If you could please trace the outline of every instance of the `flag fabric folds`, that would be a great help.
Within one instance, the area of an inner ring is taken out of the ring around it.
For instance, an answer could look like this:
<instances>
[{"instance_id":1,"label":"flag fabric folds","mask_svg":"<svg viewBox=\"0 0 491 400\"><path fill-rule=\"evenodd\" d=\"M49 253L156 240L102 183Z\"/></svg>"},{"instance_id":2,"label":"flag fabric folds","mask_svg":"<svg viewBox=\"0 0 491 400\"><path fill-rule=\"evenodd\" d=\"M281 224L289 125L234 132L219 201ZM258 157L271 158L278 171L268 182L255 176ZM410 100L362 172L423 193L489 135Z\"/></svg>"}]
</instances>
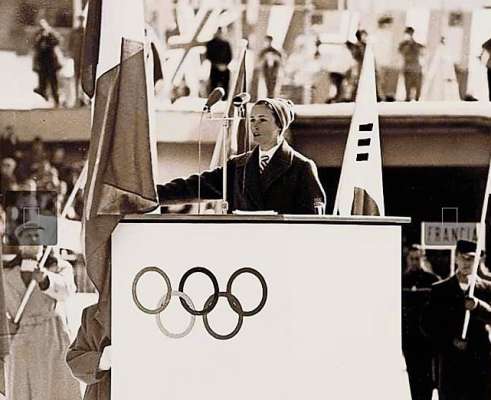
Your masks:
<instances>
[{"instance_id":1,"label":"flag fabric folds","mask_svg":"<svg viewBox=\"0 0 491 400\"><path fill-rule=\"evenodd\" d=\"M249 136L247 126L247 109L245 105L242 109L242 113L239 117L235 119L231 127L231 132L228 136L225 144L227 152L227 159L234 154L240 154L249 150L251 143L251 139ZM247 43L245 42L239 53L238 62L238 67L235 78L232 82L232 89L230 93L224 117L229 118L234 118L235 108L232 102L233 98L240 93L247 91L247 82L246 59ZM209 169L212 169L222 165L223 135L218 135Z\"/></svg>"},{"instance_id":2,"label":"flag fabric folds","mask_svg":"<svg viewBox=\"0 0 491 400\"><path fill-rule=\"evenodd\" d=\"M10 344L10 337L9 326L6 314L5 294L4 285L3 265L2 263L1 252L0 255L0 288L1 292L0 299L0 393L5 394L6 392L6 384L5 357L9 354ZM2 232L2 228L0 226L0 233ZM0 248L2 245L0 242Z\"/></svg>"},{"instance_id":3,"label":"flag fabric folds","mask_svg":"<svg viewBox=\"0 0 491 400\"><path fill-rule=\"evenodd\" d=\"M355 215L385 215L382 174L382 164L376 90L374 57L371 48L367 45L364 56L357 93L354 111L346 144L333 214L342 216Z\"/></svg>"},{"instance_id":4,"label":"flag fabric folds","mask_svg":"<svg viewBox=\"0 0 491 400\"><path fill-rule=\"evenodd\" d=\"M151 119L150 106L152 102L153 86L149 89L150 80L146 73L146 53L150 47L145 45L143 3L139 0L91 0L89 6L89 19L85 43L99 43L99 51L85 52L84 71L95 71L87 74L86 88L91 89L90 80L95 77L94 87L95 101L93 105L92 126L88 162L88 172L84 195L84 214L83 219L84 251L88 274L99 292L99 302L109 304L110 296L110 235L124 214L149 212L159 206L154 181L154 144L151 138ZM109 328L109 312L107 306L101 322Z\"/></svg>"}]
</instances>

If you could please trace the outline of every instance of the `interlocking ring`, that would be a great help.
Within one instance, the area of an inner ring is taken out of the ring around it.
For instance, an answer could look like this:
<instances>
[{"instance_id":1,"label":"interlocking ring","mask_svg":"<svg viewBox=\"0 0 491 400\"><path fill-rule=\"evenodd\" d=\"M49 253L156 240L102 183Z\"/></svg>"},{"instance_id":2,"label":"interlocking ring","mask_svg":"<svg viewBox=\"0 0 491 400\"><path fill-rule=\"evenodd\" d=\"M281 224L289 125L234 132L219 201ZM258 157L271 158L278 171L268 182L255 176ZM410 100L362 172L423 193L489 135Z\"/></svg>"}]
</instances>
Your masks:
<instances>
[{"instance_id":1,"label":"interlocking ring","mask_svg":"<svg viewBox=\"0 0 491 400\"><path fill-rule=\"evenodd\" d=\"M230 277L227 283L227 292L219 292L218 282L213 273L204 267L194 267L187 271L181 278L178 291L173 291L171 285L169 278L166 273L157 267L146 267L137 273L133 281L132 289L133 299L138 308L145 313L150 314L156 314L156 320L158 327L163 334L171 338L181 338L188 335L192 330L197 315L202 315L205 328L210 335L215 338L221 340L225 340L233 338L240 330L242 326L244 317L254 315L261 311L266 302L268 293L266 282L264 278L259 272L252 268L248 267L241 268L233 273ZM249 273L257 277L261 284L262 288L262 297L258 306L249 311L244 311L237 297L232 294L232 286L235 279L243 273ZM151 271L159 273L163 278L167 287L167 292L159 301L156 309L149 309L143 306L138 299L137 292L137 285L142 275ZM212 329L208 321L208 315L215 307L218 301L219 297L226 297L228 303L232 309L238 316L238 321L236 326L233 331L227 334L223 335L216 332ZM194 305L190 297L184 293L184 286L187 278L192 274L200 272L208 276L213 284L214 292L207 299L202 310L196 310ZM191 319L189 324L184 331L177 333L171 332L164 327L160 315L168 305L172 296L178 297L184 309L191 314Z\"/></svg>"},{"instance_id":2,"label":"interlocking ring","mask_svg":"<svg viewBox=\"0 0 491 400\"><path fill-rule=\"evenodd\" d=\"M242 307L238 299L232 294L228 292L219 292L217 297L226 297L229 303L230 304L234 304L233 310L237 309L241 311L237 313L238 317L238 321L236 326L233 331L228 334L223 335L217 333L213 330L209 324L208 319L208 314L203 314L203 320L205 328L211 336L217 339L222 340L227 340L233 338L239 332L243 322L243 316ZM214 300L212 294L205 303L205 307Z\"/></svg>"},{"instance_id":3,"label":"interlocking ring","mask_svg":"<svg viewBox=\"0 0 491 400\"><path fill-rule=\"evenodd\" d=\"M189 316L191 317L189 324L185 330L179 333L175 333L171 332L164 327L160 317L161 313L156 314L156 321L159 328L162 333L166 336L176 339L184 337L188 335L191 331L194 326L195 321L197 317L193 315ZM194 308L194 305L190 297L186 294L182 292L173 290L171 295L176 297L183 298L189 304ZM165 301L165 297L164 295L159 303L160 305Z\"/></svg>"},{"instance_id":4,"label":"interlocking ring","mask_svg":"<svg viewBox=\"0 0 491 400\"><path fill-rule=\"evenodd\" d=\"M169 303L171 299L172 289L170 280L168 276L164 271L157 267L151 266L153 267L146 267L139 271L135 277L133 281L132 287L132 291L133 299L138 308L145 313L150 314L159 314L166 308ZM155 309L149 309L144 306L139 300L137 294L137 286L139 279L147 272L156 272L161 275L165 282L167 287L167 292L163 300L159 302L160 305Z\"/></svg>"},{"instance_id":5,"label":"interlocking ring","mask_svg":"<svg viewBox=\"0 0 491 400\"><path fill-rule=\"evenodd\" d=\"M182 277L179 284L179 291L184 293L184 286L185 282L190 275L194 273L202 273L208 276L212 282L214 290L214 293L210 296L211 298L210 302L206 301L203 310L196 310L190 307L182 297L179 299L182 305L190 314L195 315L204 315L212 311L216 305L218 301L219 289L217 280L213 273L207 269L203 267L194 267L187 271Z\"/></svg>"},{"instance_id":6,"label":"interlocking ring","mask_svg":"<svg viewBox=\"0 0 491 400\"><path fill-rule=\"evenodd\" d=\"M232 289L233 281L240 275L244 273L249 273L257 277L262 287L262 297L260 302L258 306L252 310L248 311L243 311L242 307L240 307L240 311L236 309L236 308L233 302L231 302L229 296L227 299L231 307L234 311L240 315L247 316L252 316L258 313L264 306L266 302L267 298L267 287L266 282L263 276L256 270L252 268L248 267L244 267L239 269L232 274L228 281L227 286L227 293L232 293Z\"/></svg>"}]
</instances>

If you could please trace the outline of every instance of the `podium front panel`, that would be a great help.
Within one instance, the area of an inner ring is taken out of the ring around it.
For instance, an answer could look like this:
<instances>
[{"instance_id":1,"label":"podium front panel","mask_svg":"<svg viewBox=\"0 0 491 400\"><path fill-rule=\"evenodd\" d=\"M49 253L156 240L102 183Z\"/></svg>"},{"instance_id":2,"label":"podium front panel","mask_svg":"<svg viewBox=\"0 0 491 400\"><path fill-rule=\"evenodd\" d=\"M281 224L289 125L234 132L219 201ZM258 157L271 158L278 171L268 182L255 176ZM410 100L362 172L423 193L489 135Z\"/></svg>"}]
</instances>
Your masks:
<instances>
[{"instance_id":1,"label":"podium front panel","mask_svg":"<svg viewBox=\"0 0 491 400\"><path fill-rule=\"evenodd\" d=\"M112 400L185 400L198 399L229 400L358 399L391 398L410 399L401 351L400 225L312 223L190 223L185 221L126 222L119 225L112 238ZM159 315L147 313L167 300L168 304ZM167 277L173 295L166 296L168 288L163 275Z\"/></svg>"}]
</instances>

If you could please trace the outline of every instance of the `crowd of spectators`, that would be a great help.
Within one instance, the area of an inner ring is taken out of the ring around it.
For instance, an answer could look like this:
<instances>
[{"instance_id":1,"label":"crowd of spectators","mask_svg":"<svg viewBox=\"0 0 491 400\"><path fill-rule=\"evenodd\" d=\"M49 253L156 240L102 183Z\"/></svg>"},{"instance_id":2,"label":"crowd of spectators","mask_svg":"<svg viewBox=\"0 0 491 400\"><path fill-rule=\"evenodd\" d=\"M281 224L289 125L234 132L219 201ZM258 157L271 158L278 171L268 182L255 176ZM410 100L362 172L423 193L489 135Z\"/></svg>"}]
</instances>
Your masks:
<instances>
[{"instance_id":1,"label":"crowd of spectators","mask_svg":"<svg viewBox=\"0 0 491 400\"><path fill-rule=\"evenodd\" d=\"M83 159L68 159L65 147L59 145L49 146L39 137L34 138L30 143L19 142L15 133L14 127L9 125L0 136L0 163L1 167L0 184L0 217L3 227L0 231L5 232L6 220L6 201L9 193L15 195L15 192L51 192L56 199L56 211L59 216L68 198L75 185L83 167ZM86 276L82 255L64 251L74 265L74 272L79 285L77 285L80 291L93 291L93 288ZM83 207L82 191L78 191L73 204L68 209L66 218L80 221ZM6 234L3 238L3 244L9 244L8 238Z\"/></svg>"}]
</instances>

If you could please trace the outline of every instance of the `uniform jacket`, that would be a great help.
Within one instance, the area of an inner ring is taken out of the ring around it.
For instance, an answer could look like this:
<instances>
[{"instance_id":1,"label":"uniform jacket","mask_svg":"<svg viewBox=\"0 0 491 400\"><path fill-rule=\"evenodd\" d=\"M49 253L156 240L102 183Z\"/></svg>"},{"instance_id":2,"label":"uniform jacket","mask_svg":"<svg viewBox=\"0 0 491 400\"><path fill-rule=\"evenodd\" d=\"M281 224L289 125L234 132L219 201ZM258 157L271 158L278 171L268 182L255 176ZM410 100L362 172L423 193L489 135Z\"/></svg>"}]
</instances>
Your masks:
<instances>
[{"instance_id":1,"label":"uniform jacket","mask_svg":"<svg viewBox=\"0 0 491 400\"><path fill-rule=\"evenodd\" d=\"M259 171L259 148L230 159L227 164L227 200L229 204L229 210L245 210L249 211L268 210L273 210L281 214L315 214L315 203L325 204L325 194L318 178L317 170L314 162L292 149L290 145L284 140L261 175ZM198 196L198 180L201 179L201 199L220 199L222 195L222 167L202 173L200 178L194 175L186 179L176 179L164 185L158 185L158 193L161 204L175 200L195 200Z\"/></svg>"},{"instance_id":2,"label":"uniform jacket","mask_svg":"<svg viewBox=\"0 0 491 400\"><path fill-rule=\"evenodd\" d=\"M491 306L490 304L479 299L478 302L477 308L471 312L475 315L475 316L488 324L491 324Z\"/></svg>"},{"instance_id":3,"label":"uniform jacket","mask_svg":"<svg viewBox=\"0 0 491 400\"><path fill-rule=\"evenodd\" d=\"M87 385L84 397L84 400L110 400L110 389L111 377L110 371L101 371L98 369L100 357L105 346L109 344L110 342L105 333L103 326L98 318L98 305L96 304L84 309L82 315L82 321L76 338L70 347L67 353L66 360L72 371L73 375L82 381Z\"/></svg>"},{"instance_id":4,"label":"uniform jacket","mask_svg":"<svg viewBox=\"0 0 491 400\"><path fill-rule=\"evenodd\" d=\"M37 284L26 307L17 331L13 337L11 343L10 353L7 359L7 398L14 400L76 400L81 398L79 384L71 374L65 360L66 351L70 343L63 304L64 300L75 292L75 287L72 266L64 260L48 259L47 263L49 287L42 291ZM11 316L15 315L27 287L21 276L20 268L21 258L17 257L5 265L5 285L6 307L7 311Z\"/></svg>"},{"instance_id":5,"label":"uniform jacket","mask_svg":"<svg viewBox=\"0 0 491 400\"><path fill-rule=\"evenodd\" d=\"M403 348L411 348L412 352L415 349L426 352L429 345L428 337L424 336L420 328L420 322L422 313L425 306L429 299L432 285L439 280L438 276L433 273L420 269L405 272L402 277L402 340Z\"/></svg>"},{"instance_id":6,"label":"uniform jacket","mask_svg":"<svg viewBox=\"0 0 491 400\"><path fill-rule=\"evenodd\" d=\"M423 322L423 328L429 335L437 348L441 352L445 353L454 351L453 340L461 336L465 312L464 300L467 295L460 287L457 276L454 275L433 285L428 306L425 311ZM471 313L471 317L468 330L467 337L468 344L467 353L480 359L484 358L488 360L491 349L485 322L476 317L475 313ZM475 289L475 296L487 302L491 301L491 282L484 280L478 278Z\"/></svg>"}]
</instances>

